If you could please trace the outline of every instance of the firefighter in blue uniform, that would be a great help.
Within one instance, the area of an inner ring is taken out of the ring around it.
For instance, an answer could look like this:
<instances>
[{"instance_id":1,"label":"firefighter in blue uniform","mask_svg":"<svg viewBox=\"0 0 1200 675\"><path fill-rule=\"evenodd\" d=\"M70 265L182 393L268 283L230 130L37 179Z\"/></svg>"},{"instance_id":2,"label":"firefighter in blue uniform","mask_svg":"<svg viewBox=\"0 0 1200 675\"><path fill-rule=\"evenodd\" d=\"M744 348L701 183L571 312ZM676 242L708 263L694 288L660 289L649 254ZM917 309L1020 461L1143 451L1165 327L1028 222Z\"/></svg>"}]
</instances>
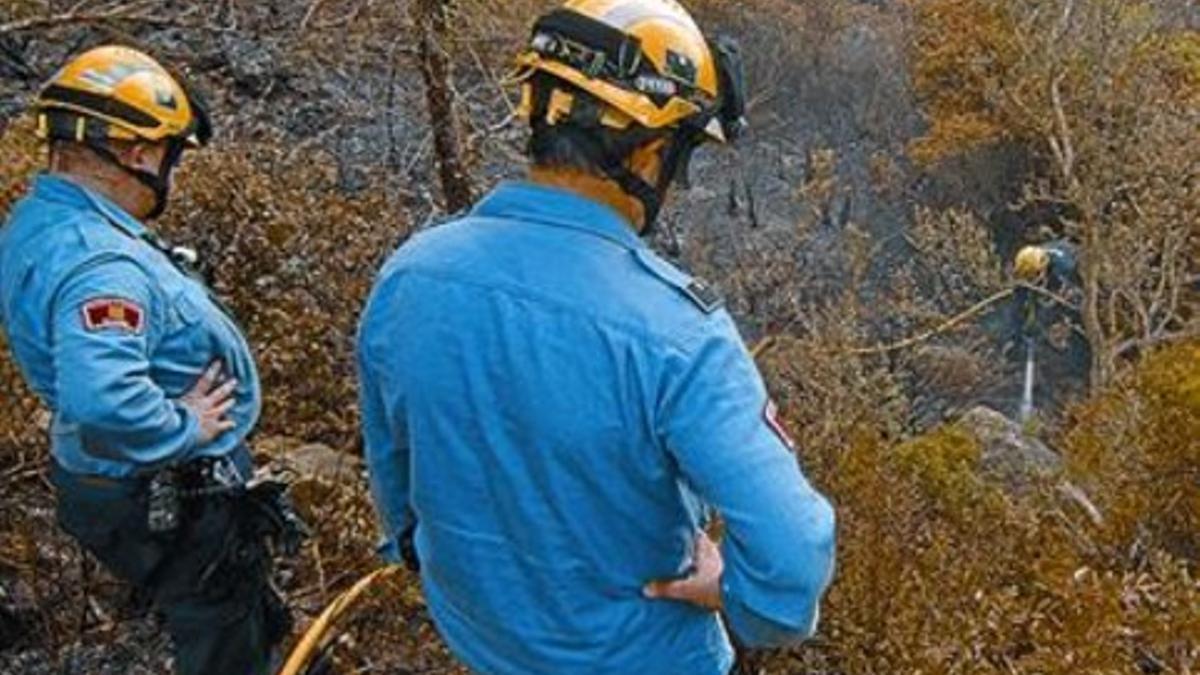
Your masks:
<instances>
[{"instance_id":1,"label":"firefighter in blue uniform","mask_svg":"<svg viewBox=\"0 0 1200 675\"><path fill-rule=\"evenodd\" d=\"M145 54L123 47L100 47L71 60L42 90L36 103L40 134L50 143L50 171L37 177L29 195L15 206L0 236L0 314L14 357L31 387L53 412L51 476L57 492L60 525L116 575L150 592L173 640L179 674L266 674L273 649L288 630L287 611L268 583L269 559L265 537L284 534L293 521L278 484L247 487L253 466L244 440L259 419L261 400L255 362L240 329L178 255L143 225L166 207L171 171L185 150L206 144L211 131L203 108L176 79Z\"/></svg>"},{"instance_id":2,"label":"firefighter in blue uniform","mask_svg":"<svg viewBox=\"0 0 1200 675\"><path fill-rule=\"evenodd\" d=\"M499 186L468 215L419 234L392 257L380 274L363 317L358 342L364 434L372 491L385 530L384 555L420 570L425 596L436 625L453 652L475 672L496 674L637 673L709 675L729 672L734 658L727 629L748 646L792 645L812 635L834 560L834 515L828 502L807 483L749 354L716 292L657 257L643 242L675 177L684 171L691 152L706 141L732 141L746 123L739 49L729 39L706 40L686 11L668 0L574 0L538 20L529 49L519 59L525 113L532 125L530 179ZM710 512L724 521L724 535L718 544L704 530Z\"/></svg>"}]
</instances>

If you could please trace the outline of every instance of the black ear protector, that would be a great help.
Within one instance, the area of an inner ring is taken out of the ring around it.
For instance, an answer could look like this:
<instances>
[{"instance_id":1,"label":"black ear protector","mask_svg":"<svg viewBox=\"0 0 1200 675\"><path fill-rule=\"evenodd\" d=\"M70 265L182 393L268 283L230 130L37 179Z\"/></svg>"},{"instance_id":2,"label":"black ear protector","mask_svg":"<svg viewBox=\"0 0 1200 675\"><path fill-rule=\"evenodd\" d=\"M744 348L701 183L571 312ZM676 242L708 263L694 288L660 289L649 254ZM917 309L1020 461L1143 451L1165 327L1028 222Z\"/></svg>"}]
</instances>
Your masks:
<instances>
[{"instance_id":1,"label":"black ear protector","mask_svg":"<svg viewBox=\"0 0 1200 675\"><path fill-rule=\"evenodd\" d=\"M188 101L193 114L193 121L188 132L196 137L198 144L202 147L208 145L214 135L214 129L206 99L201 92L192 87L184 85Z\"/></svg>"},{"instance_id":2,"label":"black ear protector","mask_svg":"<svg viewBox=\"0 0 1200 675\"><path fill-rule=\"evenodd\" d=\"M719 36L709 43L717 63L719 83L719 101L716 116L729 143L734 143L750 128L746 115L748 92L744 61L739 44L733 37Z\"/></svg>"}]
</instances>

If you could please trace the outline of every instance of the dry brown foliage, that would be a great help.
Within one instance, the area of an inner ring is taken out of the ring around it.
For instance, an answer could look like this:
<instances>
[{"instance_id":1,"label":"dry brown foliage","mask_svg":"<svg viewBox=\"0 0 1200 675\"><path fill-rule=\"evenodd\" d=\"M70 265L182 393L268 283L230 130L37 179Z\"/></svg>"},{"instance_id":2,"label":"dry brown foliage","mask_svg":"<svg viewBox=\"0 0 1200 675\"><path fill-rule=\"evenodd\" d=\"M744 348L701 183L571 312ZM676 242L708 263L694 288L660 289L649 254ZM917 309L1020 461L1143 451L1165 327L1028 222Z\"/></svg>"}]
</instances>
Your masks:
<instances>
[{"instance_id":1,"label":"dry brown foliage","mask_svg":"<svg viewBox=\"0 0 1200 675\"><path fill-rule=\"evenodd\" d=\"M262 143L215 148L188 161L179 178L179 195L163 228L168 237L198 248L215 290L229 301L255 349L266 398L261 431L353 448L357 441L357 415L352 352L354 331L374 274L386 256L406 237L411 228L408 215L390 190L367 187L350 196L337 189L337 171L332 157L320 149L289 155L282 143Z\"/></svg>"},{"instance_id":2,"label":"dry brown foliage","mask_svg":"<svg viewBox=\"0 0 1200 675\"><path fill-rule=\"evenodd\" d=\"M930 116L930 131L911 145L913 157L926 164L969 152L981 145L1009 138L1030 148L1045 164L1028 186L1025 202L1052 207L1060 214L1052 229L1080 243L1084 298L1079 312L1093 353L1092 380L1099 384L1112 375L1117 359L1147 346L1198 335L1195 317L1200 211L1200 160L1194 134L1200 119L1200 49L1182 4L1162 0L1057 0L1053 2L970 0L933 0L916 3L915 83Z\"/></svg>"},{"instance_id":3,"label":"dry brown foliage","mask_svg":"<svg viewBox=\"0 0 1200 675\"><path fill-rule=\"evenodd\" d=\"M834 497L839 512L839 577L826 604L823 635L809 650L751 661L766 672L911 673L1190 673L1200 664L1200 581L1196 576L1196 425L1200 417L1198 345L1157 353L1108 392L1075 411L1059 446L1070 462L1066 474L1018 497L989 482L979 471L980 446L970 429L952 425L898 445L888 439L888 406L896 403L883 382L861 363L824 364L802 345L781 345L763 362L778 390L789 393L786 408L802 440L801 459L818 485ZM1059 496L1058 479L1083 485L1099 504L1104 520L1097 525ZM815 388L832 378L842 386ZM836 387L840 397L821 396Z\"/></svg>"}]
</instances>

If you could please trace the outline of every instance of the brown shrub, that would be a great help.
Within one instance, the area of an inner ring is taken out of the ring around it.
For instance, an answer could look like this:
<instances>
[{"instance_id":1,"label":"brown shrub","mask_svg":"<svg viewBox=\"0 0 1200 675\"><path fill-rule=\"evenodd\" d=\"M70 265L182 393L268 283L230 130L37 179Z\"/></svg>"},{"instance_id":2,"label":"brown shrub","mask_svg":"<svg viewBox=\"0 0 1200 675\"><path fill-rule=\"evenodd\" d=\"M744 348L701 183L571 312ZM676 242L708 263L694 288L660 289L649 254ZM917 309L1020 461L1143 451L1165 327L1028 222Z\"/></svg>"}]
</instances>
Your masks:
<instances>
[{"instance_id":1,"label":"brown shrub","mask_svg":"<svg viewBox=\"0 0 1200 675\"><path fill-rule=\"evenodd\" d=\"M350 197L338 189L334 158L315 150L291 156L280 150L284 145L262 143L223 147L197 154L184 168L164 231L180 243L198 247L214 288L228 302L245 329L257 356L265 397L262 432L324 442L350 449L357 444L357 403L352 350L357 318L381 261L409 234L410 223L397 198L378 182Z\"/></svg>"},{"instance_id":2,"label":"brown shrub","mask_svg":"<svg viewBox=\"0 0 1200 675\"><path fill-rule=\"evenodd\" d=\"M1096 495L1106 523L1101 540L1115 552L1161 548L1193 561L1200 560L1200 342L1168 349L1149 357L1143 367L1126 375L1128 381L1074 410L1064 444L1073 473Z\"/></svg>"},{"instance_id":3,"label":"brown shrub","mask_svg":"<svg viewBox=\"0 0 1200 675\"><path fill-rule=\"evenodd\" d=\"M1062 444L1071 466L1067 478L1086 487L1105 513L1099 526L1072 512L1047 483L1017 498L986 482L979 472L980 446L968 429L952 425L895 446L884 437L867 411L869 395L829 402L810 394L828 367L780 369L778 364L812 359L781 343L763 364L776 378L800 376L806 383L778 382L775 388L802 394L786 400L789 419L807 421L794 427L808 430L814 418L823 420L820 434L801 433L803 461L817 485L835 500L839 517L839 569L826 605L821 639L805 650L750 660L763 672L928 673L1062 673L1193 672L1200 659L1200 584L1196 578L1196 442L1200 411L1200 361L1195 344L1156 354L1109 391L1081 407L1070 419Z\"/></svg>"}]
</instances>

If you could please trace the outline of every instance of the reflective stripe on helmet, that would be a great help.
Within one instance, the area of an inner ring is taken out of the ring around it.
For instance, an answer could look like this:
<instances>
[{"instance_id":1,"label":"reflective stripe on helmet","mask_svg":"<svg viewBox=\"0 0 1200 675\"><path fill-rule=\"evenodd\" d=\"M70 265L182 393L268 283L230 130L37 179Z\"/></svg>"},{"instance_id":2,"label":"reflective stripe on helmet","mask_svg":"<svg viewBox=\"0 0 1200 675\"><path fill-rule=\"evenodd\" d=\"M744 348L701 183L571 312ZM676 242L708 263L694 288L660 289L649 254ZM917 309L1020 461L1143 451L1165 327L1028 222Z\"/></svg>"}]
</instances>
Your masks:
<instances>
[{"instance_id":1,"label":"reflective stripe on helmet","mask_svg":"<svg viewBox=\"0 0 1200 675\"><path fill-rule=\"evenodd\" d=\"M160 121L152 116L121 101L95 93L51 84L43 91L40 98L40 105L44 108L62 108L85 114L95 113L139 127L153 130L160 126Z\"/></svg>"}]
</instances>

